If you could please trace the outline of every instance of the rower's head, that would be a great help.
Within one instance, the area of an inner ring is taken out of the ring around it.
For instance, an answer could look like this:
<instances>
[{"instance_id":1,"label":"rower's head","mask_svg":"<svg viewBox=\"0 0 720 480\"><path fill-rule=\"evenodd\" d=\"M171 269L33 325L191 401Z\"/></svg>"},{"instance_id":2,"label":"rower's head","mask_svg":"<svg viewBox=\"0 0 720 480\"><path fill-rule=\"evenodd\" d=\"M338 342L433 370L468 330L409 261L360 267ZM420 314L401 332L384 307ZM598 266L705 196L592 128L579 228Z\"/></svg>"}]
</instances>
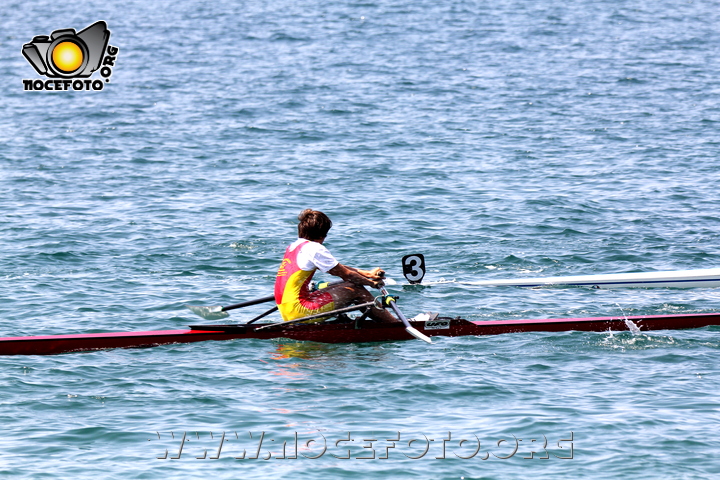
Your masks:
<instances>
[{"instance_id":1,"label":"rower's head","mask_svg":"<svg viewBox=\"0 0 720 480\"><path fill-rule=\"evenodd\" d=\"M321 243L323 242L328 232L332 226L332 222L329 217L322 212L310 209L306 209L298 215L299 224L298 225L298 237Z\"/></svg>"}]
</instances>

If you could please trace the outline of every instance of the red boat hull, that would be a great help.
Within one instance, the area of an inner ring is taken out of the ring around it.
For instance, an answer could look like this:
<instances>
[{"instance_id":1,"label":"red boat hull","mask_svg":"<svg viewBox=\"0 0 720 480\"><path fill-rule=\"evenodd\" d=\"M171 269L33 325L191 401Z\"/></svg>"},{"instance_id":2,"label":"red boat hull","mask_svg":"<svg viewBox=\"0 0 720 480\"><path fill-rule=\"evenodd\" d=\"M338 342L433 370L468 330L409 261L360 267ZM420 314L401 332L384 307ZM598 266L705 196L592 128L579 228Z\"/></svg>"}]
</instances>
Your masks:
<instances>
[{"instance_id":1,"label":"red boat hull","mask_svg":"<svg viewBox=\"0 0 720 480\"><path fill-rule=\"evenodd\" d=\"M289 338L294 340L330 343L356 343L407 340L414 339L401 324L386 324L364 323L358 328L352 323L321 323L308 325L297 324L258 329L264 325L239 326L217 325L206 325L202 329L101 333L45 336L11 337L0 338L0 355L43 355L120 348L140 348L179 343L189 343L212 340ZM610 317L496 321L472 321L442 317L433 322L411 322L413 327L428 336L466 336L529 332L593 331L621 331L630 329L624 317ZM651 330L691 329L720 324L720 313L642 316L626 317L642 331Z\"/></svg>"}]
</instances>

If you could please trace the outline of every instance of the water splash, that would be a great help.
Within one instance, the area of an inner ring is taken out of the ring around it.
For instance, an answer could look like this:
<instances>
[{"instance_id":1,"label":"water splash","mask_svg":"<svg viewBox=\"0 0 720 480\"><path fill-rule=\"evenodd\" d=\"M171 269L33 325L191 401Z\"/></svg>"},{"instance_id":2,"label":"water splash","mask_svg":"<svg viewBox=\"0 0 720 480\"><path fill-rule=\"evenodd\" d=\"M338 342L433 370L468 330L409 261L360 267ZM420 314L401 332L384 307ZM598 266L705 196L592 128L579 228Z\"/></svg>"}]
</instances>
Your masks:
<instances>
[{"instance_id":1,"label":"water splash","mask_svg":"<svg viewBox=\"0 0 720 480\"><path fill-rule=\"evenodd\" d=\"M627 318L627 316L624 311L620 305L620 304L616 303L620 310L623 315L625 324L632 333L634 335L639 335L641 332L639 327L633 322Z\"/></svg>"}]
</instances>

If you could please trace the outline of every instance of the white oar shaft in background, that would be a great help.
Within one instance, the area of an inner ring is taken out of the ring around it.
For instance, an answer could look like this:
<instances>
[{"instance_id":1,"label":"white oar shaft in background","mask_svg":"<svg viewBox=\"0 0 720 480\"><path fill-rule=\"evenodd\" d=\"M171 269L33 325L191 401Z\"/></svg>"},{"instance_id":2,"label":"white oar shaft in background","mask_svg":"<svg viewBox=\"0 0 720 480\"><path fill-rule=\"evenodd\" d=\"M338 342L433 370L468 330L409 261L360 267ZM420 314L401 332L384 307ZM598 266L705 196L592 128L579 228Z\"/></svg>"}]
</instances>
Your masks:
<instances>
[{"instance_id":1,"label":"white oar shaft in background","mask_svg":"<svg viewBox=\"0 0 720 480\"><path fill-rule=\"evenodd\" d=\"M544 277L498 280L489 280L465 282L458 282L467 285L496 286L538 287L558 285L598 287L596 288L621 288L625 287L646 288L670 287L675 288L720 287L720 268L707 269L636 273Z\"/></svg>"}]
</instances>

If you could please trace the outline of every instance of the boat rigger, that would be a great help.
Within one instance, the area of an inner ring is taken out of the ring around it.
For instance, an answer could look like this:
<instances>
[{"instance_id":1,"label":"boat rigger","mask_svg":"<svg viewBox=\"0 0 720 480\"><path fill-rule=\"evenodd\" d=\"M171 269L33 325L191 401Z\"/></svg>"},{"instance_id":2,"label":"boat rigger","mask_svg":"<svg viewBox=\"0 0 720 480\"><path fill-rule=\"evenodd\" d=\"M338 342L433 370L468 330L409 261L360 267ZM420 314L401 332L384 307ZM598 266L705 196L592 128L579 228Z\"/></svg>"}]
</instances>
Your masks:
<instances>
[{"instance_id":1,"label":"boat rigger","mask_svg":"<svg viewBox=\"0 0 720 480\"><path fill-rule=\"evenodd\" d=\"M206 325L193 326L184 330L168 330L137 332L122 332L0 338L0 355L45 355L122 348L141 348L172 344L241 339L266 339L285 338L293 340L329 343L355 343L409 340L415 338L403 323L383 324L366 321L351 321L345 322L332 322L308 324L268 324ZM615 317L488 321L469 321L461 318L437 317L422 321L410 320L410 326L427 337L442 336L452 337L492 335L527 332L593 331L660 330L689 329L720 325L720 313Z\"/></svg>"}]
</instances>

